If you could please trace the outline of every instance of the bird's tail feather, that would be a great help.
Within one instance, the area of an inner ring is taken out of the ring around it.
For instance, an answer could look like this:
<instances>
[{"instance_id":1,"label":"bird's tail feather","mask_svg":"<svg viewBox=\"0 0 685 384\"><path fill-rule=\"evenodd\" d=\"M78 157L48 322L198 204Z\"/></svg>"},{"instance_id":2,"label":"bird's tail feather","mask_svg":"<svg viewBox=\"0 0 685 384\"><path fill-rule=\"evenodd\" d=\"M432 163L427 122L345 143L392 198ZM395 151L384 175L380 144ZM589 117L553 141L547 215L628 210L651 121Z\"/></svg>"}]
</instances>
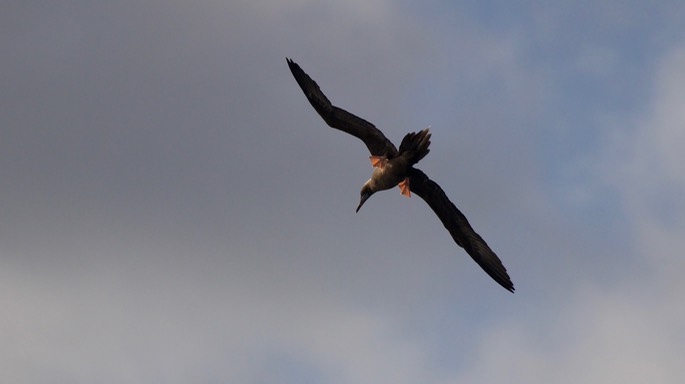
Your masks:
<instances>
[{"instance_id":1,"label":"bird's tail feather","mask_svg":"<svg viewBox=\"0 0 685 384\"><path fill-rule=\"evenodd\" d=\"M426 128L418 132L413 132L406 135L402 141L399 150L399 155L406 157L410 165L414 165L429 153L430 137L429 128Z\"/></svg>"}]
</instances>

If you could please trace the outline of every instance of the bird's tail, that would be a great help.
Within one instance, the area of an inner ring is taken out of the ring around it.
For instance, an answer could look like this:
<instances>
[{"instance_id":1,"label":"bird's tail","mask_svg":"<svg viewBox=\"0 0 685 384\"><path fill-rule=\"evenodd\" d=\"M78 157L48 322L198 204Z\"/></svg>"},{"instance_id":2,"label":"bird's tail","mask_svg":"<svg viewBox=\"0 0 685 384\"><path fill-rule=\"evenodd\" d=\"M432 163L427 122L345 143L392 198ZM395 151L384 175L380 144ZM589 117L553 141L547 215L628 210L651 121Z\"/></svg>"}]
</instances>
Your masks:
<instances>
[{"instance_id":1,"label":"bird's tail","mask_svg":"<svg viewBox=\"0 0 685 384\"><path fill-rule=\"evenodd\" d=\"M410 166L415 164L418 162L429 153L430 137L429 128L426 128L418 132L413 132L406 135L402 141L399 150L399 155L405 157L408 161Z\"/></svg>"}]
</instances>

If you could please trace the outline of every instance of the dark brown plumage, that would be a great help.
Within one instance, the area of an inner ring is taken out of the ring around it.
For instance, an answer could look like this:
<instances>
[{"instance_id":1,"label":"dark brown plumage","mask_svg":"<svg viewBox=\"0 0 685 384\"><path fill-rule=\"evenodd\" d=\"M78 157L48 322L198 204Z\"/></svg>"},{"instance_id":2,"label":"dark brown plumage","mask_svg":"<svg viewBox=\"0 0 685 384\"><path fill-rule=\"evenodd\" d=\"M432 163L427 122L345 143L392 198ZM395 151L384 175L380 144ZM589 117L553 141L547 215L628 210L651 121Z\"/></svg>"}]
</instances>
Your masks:
<instances>
[{"instance_id":1,"label":"dark brown plumage","mask_svg":"<svg viewBox=\"0 0 685 384\"><path fill-rule=\"evenodd\" d=\"M343 131L361 139L366 145L372 155L393 157L397 154L397 150L393 143L384 136L382 132L371 123L331 104L327 97L322 93L317 83L308 76L296 63L287 58L287 62L293 75L309 101L314 108L329 126Z\"/></svg>"},{"instance_id":2,"label":"dark brown plumage","mask_svg":"<svg viewBox=\"0 0 685 384\"><path fill-rule=\"evenodd\" d=\"M408 178L410 190L418 195L431 207L457 244L463 248L486 273L507 290L514 292L514 286L503 264L482 238L471 226L466 218L449 199L439 185L430 179L421 171L412 166L420 160L429 152L430 136L427 129L416 133L409 133L403 139L399 150L372 124L340 108L333 106L314 81L292 60L286 59L289 67L297 82L311 104L328 125L359 138L365 143L373 157L382 156L388 160L387 164L394 167L390 176L379 176L376 181L387 181L387 177L394 179ZM362 189L362 200L358 209L375 190L369 190L370 179ZM374 169L374 177L378 171Z\"/></svg>"},{"instance_id":3,"label":"dark brown plumage","mask_svg":"<svg viewBox=\"0 0 685 384\"><path fill-rule=\"evenodd\" d=\"M420 170L413 167L409 170L410 189L424 200L436 214L457 244L462 247L487 274L509 291L514 292L514 286L505 268L500 260L483 239L471 226L467 219L449 199L439 185L430 179Z\"/></svg>"}]
</instances>

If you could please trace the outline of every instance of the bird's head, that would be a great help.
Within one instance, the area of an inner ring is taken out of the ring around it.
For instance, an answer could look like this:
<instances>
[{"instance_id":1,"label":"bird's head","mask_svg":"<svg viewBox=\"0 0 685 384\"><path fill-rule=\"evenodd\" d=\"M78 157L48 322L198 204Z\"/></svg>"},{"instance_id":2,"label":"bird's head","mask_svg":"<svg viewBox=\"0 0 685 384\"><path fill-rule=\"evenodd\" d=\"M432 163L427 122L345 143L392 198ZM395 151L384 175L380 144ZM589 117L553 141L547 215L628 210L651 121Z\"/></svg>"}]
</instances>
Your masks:
<instances>
[{"instance_id":1,"label":"bird's head","mask_svg":"<svg viewBox=\"0 0 685 384\"><path fill-rule=\"evenodd\" d=\"M359 210L368 198L376 192L373 181L370 179L365 182L365 183L361 189L360 194L360 202L356 210L357 213Z\"/></svg>"}]
</instances>

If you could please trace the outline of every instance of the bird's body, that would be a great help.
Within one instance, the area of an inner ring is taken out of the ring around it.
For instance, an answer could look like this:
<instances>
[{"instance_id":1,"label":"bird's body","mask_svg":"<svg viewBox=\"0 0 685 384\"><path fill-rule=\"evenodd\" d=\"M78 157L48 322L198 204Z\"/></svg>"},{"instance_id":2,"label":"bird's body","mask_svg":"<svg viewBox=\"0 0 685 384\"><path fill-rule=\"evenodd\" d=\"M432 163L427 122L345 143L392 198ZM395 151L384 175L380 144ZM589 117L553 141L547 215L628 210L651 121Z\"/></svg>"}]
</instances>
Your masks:
<instances>
[{"instance_id":1,"label":"bird's body","mask_svg":"<svg viewBox=\"0 0 685 384\"><path fill-rule=\"evenodd\" d=\"M365 184L375 191L378 191L390 189L396 186L401 182L406 179L407 169L406 164L398 158L390 160L384 159L382 165L374 166L371 176Z\"/></svg>"},{"instance_id":2,"label":"bird's body","mask_svg":"<svg viewBox=\"0 0 685 384\"><path fill-rule=\"evenodd\" d=\"M411 133L405 136L399 150L393 157L373 155L369 157L374 168L370 179L365 182L360 192L361 197L357 212L367 199L376 192L392 188L397 185L403 195L409 197L411 188L408 176L411 167L428 154L430 142L430 134L427 128L417 133Z\"/></svg>"},{"instance_id":3,"label":"bird's body","mask_svg":"<svg viewBox=\"0 0 685 384\"><path fill-rule=\"evenodd\" d=\"M401 193L409 196L407 173L408 168L403 160L399 158L388 160L384 158L376 161L372 159L372 163L376 162L370 178L366 181L362 187L362 196L367 190L368 196L376 192L390 189L396 186L400 186ZM358 211L362 204L368 197L366 197L360 204L357 210Z\"/></svg>"},{"instance_id":4,"label":"bird's body","mask_svg":"<svg viewBox=\"0 0 685 384\"><path fill-rule=\"evenodd\" d=\"M402 140L399 150L372 124L340 108L333 106L313 80L292 60L287 59L290 70L311 104L328 125L359 138L365 143L371 154L370 158L373 168L371 176L362 186L358 211L368 198L376 192L393 188L398 185L403 195L410 196L410 191L415 193L427 202L449 232L457 244L464 248L467 252L492 278L509 291L514 292L514 286L500 260L481 237L473 230L466 218L447 197L442 189L422 172L413 166L429 153L430 134L427 128L419 132L407 134Z\"/></svg>"}]
</instances>

